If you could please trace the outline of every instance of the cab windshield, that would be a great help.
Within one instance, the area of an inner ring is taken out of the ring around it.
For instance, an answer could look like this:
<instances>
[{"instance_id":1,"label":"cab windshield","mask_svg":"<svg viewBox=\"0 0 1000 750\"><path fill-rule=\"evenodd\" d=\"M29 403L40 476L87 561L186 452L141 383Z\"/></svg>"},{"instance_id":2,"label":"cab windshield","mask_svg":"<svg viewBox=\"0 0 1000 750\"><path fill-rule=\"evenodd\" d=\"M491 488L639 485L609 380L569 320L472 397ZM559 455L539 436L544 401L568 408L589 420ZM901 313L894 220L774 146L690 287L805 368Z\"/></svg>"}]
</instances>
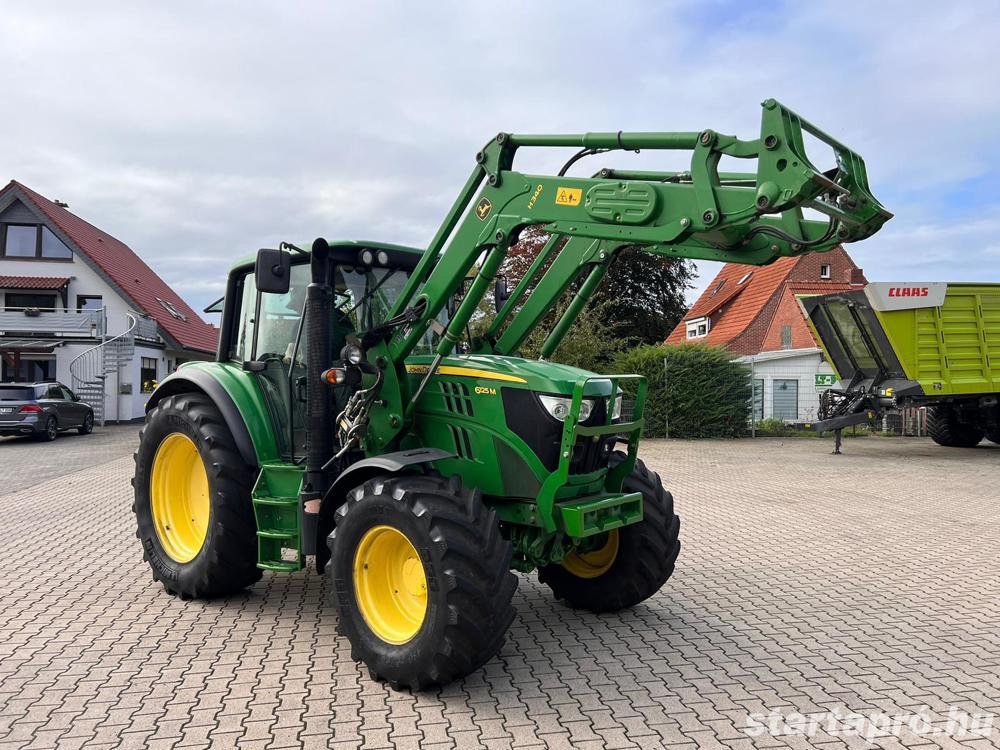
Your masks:
<instances>
[{"instance_id":1,"label":"cab windshield","mask_svg":"<svg viewBox=\"0 0 1000 750\"><path fill-rule=\"evenodd\" d=\"M276 431L283 456L302 455L305 445L305 384L307 356L309 344L303 318L307 288L310 282L309 263L297 263L292 266L289 292L282 294L261 293L259 309L253 271L248 272L237 283L239 301L230 340L230 359L239 362L259 362L258 376ZM331 365L346 343L358 344L363 334L387 319L409 276L409 270L373 267L359 267L337 264L331 269L334 295L331 351L327 357ZM414 354L430 354L437 342L437 335L429 330L414 350ZM439 319L446 323L448 313L444 310Z\"/></svg>"}]
</instances>

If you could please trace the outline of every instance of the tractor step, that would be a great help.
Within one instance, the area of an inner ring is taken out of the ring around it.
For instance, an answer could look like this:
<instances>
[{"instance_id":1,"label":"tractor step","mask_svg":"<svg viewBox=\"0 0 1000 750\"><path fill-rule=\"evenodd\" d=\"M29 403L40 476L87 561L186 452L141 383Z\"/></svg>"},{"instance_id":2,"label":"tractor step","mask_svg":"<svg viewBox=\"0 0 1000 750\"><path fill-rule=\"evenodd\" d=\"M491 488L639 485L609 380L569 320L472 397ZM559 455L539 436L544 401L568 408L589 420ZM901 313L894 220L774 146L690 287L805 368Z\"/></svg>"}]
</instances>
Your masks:
<instances>
[{"instance_id":1,"label":"tractor step","mask_svg":"<svg viewBox=\"0 0 1000 750\"><path fill-rule=\"evenodd\" d=\"M558 504L566 533L575 538L583 538L641 521L643 516L642 493L635 492L624 494L618 493L599 496L592 496L579 501L571 501Z\"/></svg>"},{"instance_id":2,"label":"tractor step","mask_svg":"<svg viewBox=\"0 0 1000 750\"><path fill-rule=\"evenodd\" d=\"M252 494L252 502L256 521L258 544L258 568L271 571L290 572L301 570L304 566L301 541L301 506L300 495L303 472L299 466L263 464Z\"/></svg>"}]
</instances>

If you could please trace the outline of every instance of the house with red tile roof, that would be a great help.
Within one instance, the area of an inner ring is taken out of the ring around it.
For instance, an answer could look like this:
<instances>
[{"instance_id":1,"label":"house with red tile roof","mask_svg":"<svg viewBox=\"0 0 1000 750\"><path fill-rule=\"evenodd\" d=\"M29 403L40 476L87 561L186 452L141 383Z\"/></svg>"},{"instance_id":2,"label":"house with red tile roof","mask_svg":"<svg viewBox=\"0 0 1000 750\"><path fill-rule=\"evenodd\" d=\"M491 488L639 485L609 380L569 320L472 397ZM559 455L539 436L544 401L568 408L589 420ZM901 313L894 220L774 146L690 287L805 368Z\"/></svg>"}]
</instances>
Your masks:
<instances>
[{"instance_id":1,"label":"house with red tile roof","mask_svg":"<svg viewBox=\"0 0 1000 750\"><path fill-rule=\"evenodd\" d=\"M822 294L863 288L867 283L863 273L841 246L826 253L814 253L795 258L785 257L767 266L758 267L732 263L726 264L688 311L666 340L667 345L696 342L725 347L753 366L756 417L795 420L815 418L818 407L818 393L832 383L833 369L824 359L822 352L807 323L796 296L802 294Z\"/></svg>"},{"instance_id":2,"label":"house with red tile roof","mask_svg":"<svg viewBox=\"0 0 1000 750\"><path fill-rule=\"evenodd\" d=\"M69 211L67 204L48 198L13 180L0 191L0 382L58 380L94 407L97 419L124 421L142 417L147 394L158 381L184 361L213 358L217 341L217 329L205 321L125 243Z\"/></svg>"}]
</instances>

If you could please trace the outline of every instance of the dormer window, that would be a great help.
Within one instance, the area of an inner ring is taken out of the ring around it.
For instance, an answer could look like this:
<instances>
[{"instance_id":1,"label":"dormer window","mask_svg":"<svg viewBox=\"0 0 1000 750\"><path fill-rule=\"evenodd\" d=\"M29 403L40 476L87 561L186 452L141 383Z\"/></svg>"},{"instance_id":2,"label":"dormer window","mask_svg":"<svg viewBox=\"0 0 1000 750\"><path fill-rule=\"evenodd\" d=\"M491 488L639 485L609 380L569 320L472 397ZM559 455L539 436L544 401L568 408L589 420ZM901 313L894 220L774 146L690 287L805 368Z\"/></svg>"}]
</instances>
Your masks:
<instances>
[{"instance_id":1,"label":"dormer window","mask_svg":"<svg viewBox=\"0 0 1000 750\"><path fill-rule=\"evenodd\" d=\"M831 266L827 264L820 265L820 278L827 280L831 278Z\"/></svg>"},{"instance_id":2,"label":"dormer window","mask_svg":"<svg viewBox=\"0 0 1000 750\"><path fill-rule=\"evenodd\" d=\"M707 317L700 317L686 322L687 338L688 340L706 337L710 329L710 319Z\"/></svg>"},{"instance_id":3,"label":"dormer window","mask_svg":"<svg viewBox=\"0 0 1000 750\"><path fill-rule=\"evenodd\" d=\"M183 321L187 321L187 318L184 314L177 310L173 304L160 298L156 298L158 303L174 318Z\"/></svg>"}]
</instances>

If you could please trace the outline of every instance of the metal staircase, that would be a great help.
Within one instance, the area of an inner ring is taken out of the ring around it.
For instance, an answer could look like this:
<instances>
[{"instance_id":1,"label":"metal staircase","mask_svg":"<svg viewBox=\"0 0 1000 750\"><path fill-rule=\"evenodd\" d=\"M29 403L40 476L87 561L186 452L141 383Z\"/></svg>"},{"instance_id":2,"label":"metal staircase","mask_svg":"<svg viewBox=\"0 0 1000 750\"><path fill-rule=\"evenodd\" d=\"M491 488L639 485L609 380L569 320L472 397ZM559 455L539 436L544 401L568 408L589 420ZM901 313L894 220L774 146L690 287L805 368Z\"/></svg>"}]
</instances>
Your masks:
<instances>
[{"instance_id":1,"label":"metal staircase","mask_svg":"<svg viewBox=\"0 0 1000 750\"><path fill-rule=\"evenodd\" d=\"M134 355L136 329L138 325L138 317L131 313L126 313L128 325L126 331L82 352L70 364L70 371L72 379L72 388L79 398L93 409L95 421L103 426L105 422L106 401L107 397L106 386L107 376L117 372L125 365L131 362Z\"/></svg>"}]
</instances>

